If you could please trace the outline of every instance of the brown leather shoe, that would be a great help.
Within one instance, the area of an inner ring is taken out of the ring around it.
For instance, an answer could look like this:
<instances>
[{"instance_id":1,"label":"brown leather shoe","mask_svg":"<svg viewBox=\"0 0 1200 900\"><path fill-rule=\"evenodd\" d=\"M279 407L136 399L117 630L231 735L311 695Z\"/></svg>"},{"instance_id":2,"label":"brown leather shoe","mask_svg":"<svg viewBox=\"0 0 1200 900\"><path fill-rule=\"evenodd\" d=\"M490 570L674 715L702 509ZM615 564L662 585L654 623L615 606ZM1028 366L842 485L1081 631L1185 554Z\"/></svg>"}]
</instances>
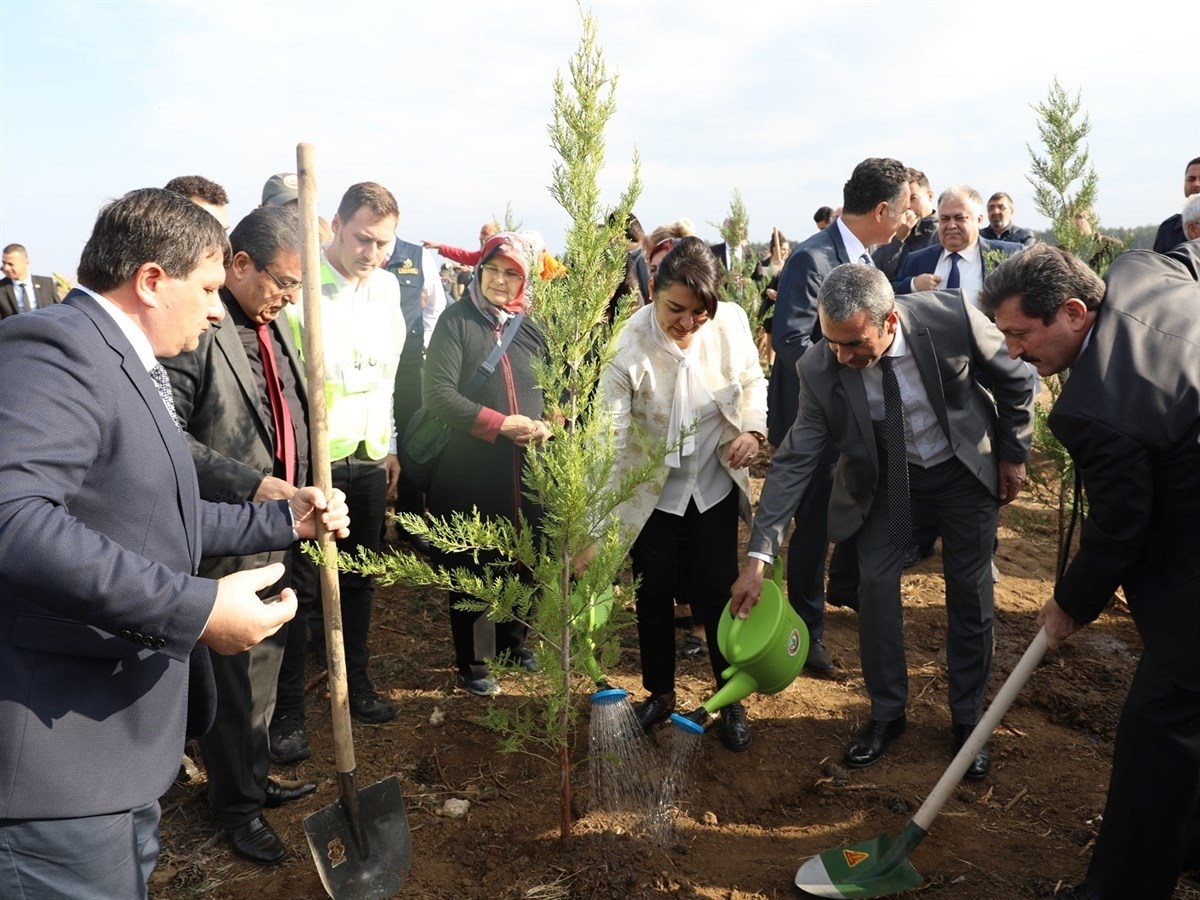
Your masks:
<instances>
[{"instance_id":1,"label":"brown leather shoe","mask_svg":"<svg viewBox=\"0 0 1200 900\"><path fill-rule=\"evenodd\" d=\"M269 808L276 808L286 803L297 800L316 791L317 783L269 778L265 790L264 807Z\"/></svg>"}]
</instances>

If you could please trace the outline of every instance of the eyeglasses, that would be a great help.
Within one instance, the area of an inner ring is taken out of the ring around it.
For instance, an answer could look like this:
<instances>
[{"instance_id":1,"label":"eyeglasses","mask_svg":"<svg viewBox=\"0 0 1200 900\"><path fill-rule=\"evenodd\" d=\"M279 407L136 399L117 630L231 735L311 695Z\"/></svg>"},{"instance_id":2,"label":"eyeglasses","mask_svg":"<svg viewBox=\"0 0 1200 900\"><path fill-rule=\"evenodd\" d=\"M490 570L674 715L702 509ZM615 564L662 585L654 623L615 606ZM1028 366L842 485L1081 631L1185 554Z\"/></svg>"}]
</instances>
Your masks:
<instances>
[{"instance_id":1,"label":"eyeglasses","mask_svg":"<svg viewBox=\"0 0 1200 900\"><path fill-rule=\"evenodd\" d=\"M276 285L280 291L286 294L294 293L302 288L302 282L297 281L285 282L281 280L269 270L267 266L258 267L256 263L256 268L266 273Z\"/></svg>"},{"instance_id":2,"label":"eyeglasses","mask_svg":"<svg viewBox=\"0 0 1200 900\"><path fill-rule=\"evenodd\" d=\"M486 263L481 267L482 271L494 278L503 278L505 281L512 282L524 281L524 274L515 268L506 268L502 269L497 265L490 263Z\"/></svg>"}]
</instances>

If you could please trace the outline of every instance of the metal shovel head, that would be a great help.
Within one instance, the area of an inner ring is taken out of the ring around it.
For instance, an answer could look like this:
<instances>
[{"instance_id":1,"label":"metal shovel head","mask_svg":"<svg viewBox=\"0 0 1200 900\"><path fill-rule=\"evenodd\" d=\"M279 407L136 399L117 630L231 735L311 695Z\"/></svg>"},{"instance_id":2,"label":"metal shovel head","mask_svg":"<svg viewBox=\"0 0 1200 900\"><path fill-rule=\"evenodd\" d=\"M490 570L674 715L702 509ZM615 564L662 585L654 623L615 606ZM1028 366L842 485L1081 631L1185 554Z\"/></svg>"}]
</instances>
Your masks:
<instances>
[{"instance_id":1,"label":"metal shovel head","mask_svg":"<svg viewBox=\"0 0 1200 900\"><path fill-rule=\"evenodd\" d=\"M367 849L365 855L361 850L341 799L307 816L304 821L306 836L323 885L328 895L335 900L363 900L395 897L402 889L410 871L412 850L411 837L399 781L395 775L358 791L358 814Z\"/></svg>"},{"instance_id":2,"label":"metal shovel head","mask_svg":"<svg viewBox=\"0 0 1200 900\"><path fill-rule=\"evenodd\" d=\"M828 898L858 898L881 897L915 889L923 884L923 879L908 860L902 849L896 845L888 835L881 835L870 840L827 851L809 859L798 870L795 877L795 885L807 894Z\"/></svg>"}]
</instances>

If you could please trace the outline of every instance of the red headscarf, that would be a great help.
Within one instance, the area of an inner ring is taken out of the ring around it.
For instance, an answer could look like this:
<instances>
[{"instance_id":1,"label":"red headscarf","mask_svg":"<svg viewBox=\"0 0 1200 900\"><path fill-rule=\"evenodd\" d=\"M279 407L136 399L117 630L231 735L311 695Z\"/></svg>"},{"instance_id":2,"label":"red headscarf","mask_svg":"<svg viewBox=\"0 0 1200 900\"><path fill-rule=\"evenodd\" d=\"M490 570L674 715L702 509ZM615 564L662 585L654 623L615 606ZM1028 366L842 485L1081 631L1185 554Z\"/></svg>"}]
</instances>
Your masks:
<instances>
[{"instance_id":1,"label":"red headscarf","mask_svg":"<svg viewBox=\"0 0 1200 900\"><path fill-rule=\"evenodd\" d=\"M502 309L514 315L527 309L525 293L529 280L530 264L528 243L520 236L511 232L500 232L488 239L483 248L469 288L470 297L475 304L489 319L496 320L500 318L497 313L498 309ZM501 257L515 266L522 274L523 280L519 289L508 303L501 307L491 303L482 293L481 281L483 265L497 257Z\"/></svg>"}]
</instances>

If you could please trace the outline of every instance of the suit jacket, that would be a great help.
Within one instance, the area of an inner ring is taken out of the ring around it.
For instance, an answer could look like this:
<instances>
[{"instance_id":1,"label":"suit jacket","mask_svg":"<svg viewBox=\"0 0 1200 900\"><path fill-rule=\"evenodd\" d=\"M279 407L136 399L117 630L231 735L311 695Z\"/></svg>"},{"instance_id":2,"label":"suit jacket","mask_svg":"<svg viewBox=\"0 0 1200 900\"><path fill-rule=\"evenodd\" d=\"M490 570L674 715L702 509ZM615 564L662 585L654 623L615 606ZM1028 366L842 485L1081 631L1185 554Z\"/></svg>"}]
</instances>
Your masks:
<instances>
[{"instance_id":1,"label":"suit jacket","mask_svg":"<svg viewBox=\"0 0 1200 900\"><path fill-rule=\"evenodd\" d=\"M236 326L229 316L203 334L196 350L162 361L170 377L177 414L194 463L201 497L215 502L239 503L251 500L263 478L274 473L274 432L270 410L260 392ZM200 565L200 574L216 578L240 569L255 568L285 559L286 547L249 556L226 558L206 558ZM307 407L303 365L289 327L281 327L279 318L268 327L281 339L284 351L277 364L290 366L301 404ZM308 459L299 459L295 483L305 485ZM237 301L222 291L227 306ZM306 429L306 421L294 422L296 429Z\"/></svg>"},{"instance_id":2,"label":"suit jacket","mask_svg":"<svg viewBox=\"0 0 1200 900\"><path fill-rule=\"evenodd\" d=\"M1114 261L1106 276L1107 289L1086 349L1080 354L1047 421L1051 429L1071 455L1082 477L1088 502L1079 550L1055 590L1056 601L1076 622L1089 623L1107 604L1115 588L1123 584L1129 607L1149 651L1175 682L1190 691L1200 691L1200 502L1200 288L1195 277L1200 264L1200 242L1191 241L1165 256L1142 250L1127 251Z\"/></svg>"},{"instance_id":3,"label":"suit jacket","mask_svg":"<svg viewBox=\"0 0 1200 900\"><path fill-rule=\"evenodd\" d=\"M956 458L994 495L998 497L998 459L1022 462L1029 458L1033 418L1033 378L1026 364L1009 358L1001 334L987 318L964 299L960 291L914 293L897 300L901 324L919 370L924 388ZM862 372L840 364L823 340L799 364L800 414L774 457L760 500L747 550L776 556L793 514L828 446L836 447L839 457L829 505L829 539L842 542L858 531L870 511L879 476L879 457ZM993 384L995 401L977 382L980 373L987 373Z\"/></svg>"},{"instance_id":4,"label":"suit jacket","mask_svg":"<svg viewBox=\"0 0 1200 900\"><path fill-rule=\"evenodd\" d=\"M33 283L34 292L39 309L50 306L60 302L53 279L31 274L30 279ZM0 319L15 315L21 310L17 300L16 287L12 279L6 277L0 280Z\"/></svg>"},{"instance_id":5,"label":"suit jacket","mask_svg":"<svg viewBox=\"0 0 1200 900\"><path fill-rule=\"evenodd\" d=\"M894 236L889 243L881 246L872 252L872 258L875 265L891 280L895 279L904 261L912 253L938 242L937 233L937 218L935 214L923 218L916 224L906 239L902 240Z\"/></svg>"},{"instance_id":6,"label":"suit jacket","mask_svg":"<svg viewBox=\"0 0 1200 900\"><path fill-rule=\"evenodd\" d=\"M912 293L911 279L918 275L934 273L943 251L942 243L936 242L924 249L910 254L901 266L899 275L893 283L893 288L896 294ZM1022 249L1022 244L1000 241L994 241L980 236L979 240L981 272L985 281L989 270L986 255L989 251L999 251L1006 257Z\"/></svg>"},{"instance_id":7,"label":"suit jacket","mask_svg":"<svg viewBox=\"0 0 1200 900\"><path fill-rule=\"evenodd\" d=\"M1033 230L1016 226L1011 224L1002 234L997 234L990 224L980 229L980 237L995 241L1003 241L1019 244L1026 248L1037 242L1037 236Z\"/></svg>"},{"instance_id":8,"label":"suit jacket","mask_svg":"<svg viewBox=\"0 0 1200 900\"><path fill-rule=\"evenodd\" d=\"M816 233L792 250L781 273L772 328L772 337L776 355L768 388L768 438L773 445L778 446L796 418L798 407L796 365L809 348L821 338L817 308L817 298L820 285L831 270L841 264L851 262L838 227L832 224L825 229Z\"/></svg>"},{"instance_id":9,"label":"suit jacket","mask_svg":"<svg viewBox=\"0 0 1200 900\"><path fill-rule=\"evenodd\" d=\"M193 576L203 555L288 546L293 537L286 503L227 505L200 501L191 457L134 348L109 315L86 293L74 290L63 304L0 322L0 629L0 818L79 817L130 809L156 800L173 782L183 744L190 654L208 620L216 595L216 582ZM204 696L211 717L211 681Z\"/></svg>"},{"instance_id":10,"label":"suit jacket","mask_svg":"<svg viewBox=\"0 0 1200 900\"><path fill-rule=\"evenodd\" d=\"M1176 213L1163 221L1156 233L1153 250L1164 255L1188 240L1183 227L1181 213Z\"/></svg>"}]
</instances>

